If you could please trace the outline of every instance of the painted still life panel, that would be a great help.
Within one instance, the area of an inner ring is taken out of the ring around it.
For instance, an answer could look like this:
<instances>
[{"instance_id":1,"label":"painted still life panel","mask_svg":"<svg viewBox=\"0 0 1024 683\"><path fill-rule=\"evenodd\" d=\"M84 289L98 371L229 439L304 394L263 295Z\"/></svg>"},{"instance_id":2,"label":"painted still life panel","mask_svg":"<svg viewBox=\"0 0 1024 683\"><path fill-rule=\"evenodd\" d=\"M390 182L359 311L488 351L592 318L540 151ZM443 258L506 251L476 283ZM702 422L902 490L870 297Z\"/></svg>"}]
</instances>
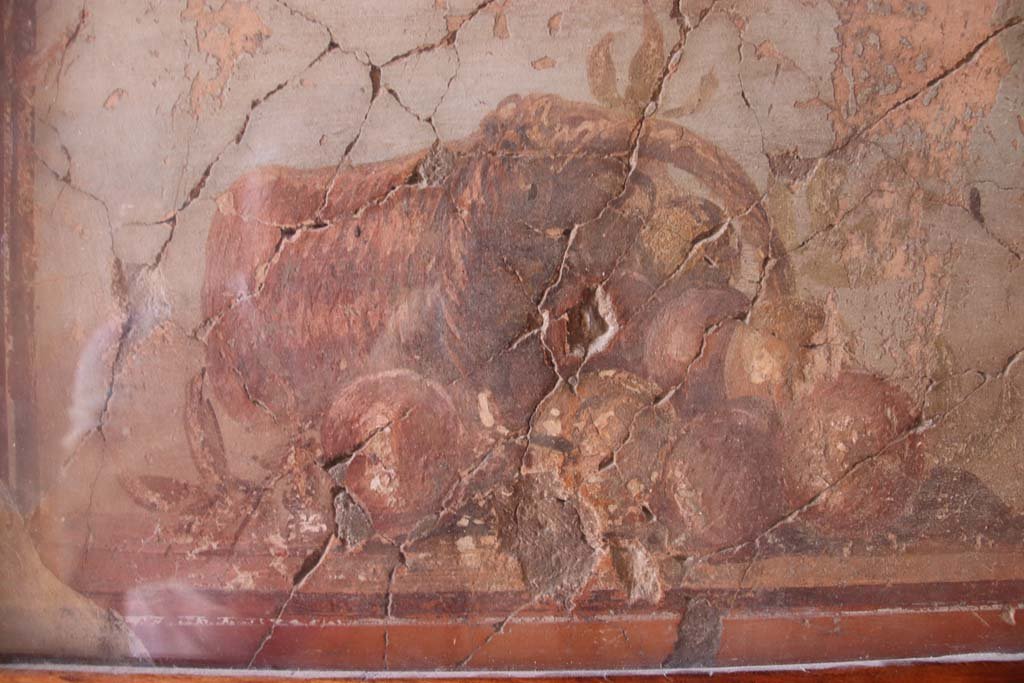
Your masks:
<instances>
[{"instance_id":1,"label":"painted still life panel","mask_svg":"<svg viewBox=\"0 0 1024 683\"><path fill-rule=\"evenodd\" d=\"M3 457L0 652L4 660L360 670L527 670L687 668L1023 650L1016 613L1024 598L1024 6L1013 0L855 0L406 1L202 0L160 2L13 2L4 7Z\"/></svg>"}]
</instances>

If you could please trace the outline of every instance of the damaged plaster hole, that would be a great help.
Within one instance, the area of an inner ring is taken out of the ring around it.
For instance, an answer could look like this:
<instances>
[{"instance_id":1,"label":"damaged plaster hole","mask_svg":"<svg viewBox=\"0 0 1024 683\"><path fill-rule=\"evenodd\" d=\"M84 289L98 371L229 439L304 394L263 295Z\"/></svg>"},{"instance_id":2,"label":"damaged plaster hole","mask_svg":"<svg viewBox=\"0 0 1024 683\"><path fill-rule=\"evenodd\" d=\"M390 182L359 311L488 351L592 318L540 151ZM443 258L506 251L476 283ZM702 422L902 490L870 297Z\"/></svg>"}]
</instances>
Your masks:
<instances>
[{"instance_id":1,"label":"damaged plaster hole","mask_svg":"<svg viewBox=\"0 0 1024 683\"><path fill-rule=\"evenodd\" d=\"M566 341L570 355L580 358L587 358L606 349L619 328L613 304L610 297L600 284L596 287L585 290L581 301L568 312Z\"/></svg>"},{"instance_id":2,"label":"damaged plaster hole","mask_svg":"<svg viewBox=\"0 0 1024 683\"><path fill-rule=\"evenodd\" d=\"M371 521L367 513L357 501L344 489L335 494L333 502L334 506L336 527L335 534L347 550L353 550L359 547L372 536L373 530Z\"/></svg>"},{"instance_id":3,"label":"damaged plaster hole","mask_svg":"<svg viewBox=\"0 0 1024 683\"><path fill-rule=\"evenodd\" d=\"M435 142L426 155L419 163L409 179L408 184L424 187L441 185L450 174L454 164L454 155L443 145Z\"/></svg>"},{"instance_id":4,"label":"damaged plaster hole","mask_svg":"<svg viewBox=\"0 0 1024 683\"><path fill-rule=\"evenodd\" d=\"M354 457L378 432L374 432L369 438L352 451L336 457L325 465L324 469L335 484L331 487L335 527L333 534L345 550L350 551L360 548L373 534L373 525L372 520L366 510L345 487L344 482L348 467Z\"/></svg>"}]
</instances>

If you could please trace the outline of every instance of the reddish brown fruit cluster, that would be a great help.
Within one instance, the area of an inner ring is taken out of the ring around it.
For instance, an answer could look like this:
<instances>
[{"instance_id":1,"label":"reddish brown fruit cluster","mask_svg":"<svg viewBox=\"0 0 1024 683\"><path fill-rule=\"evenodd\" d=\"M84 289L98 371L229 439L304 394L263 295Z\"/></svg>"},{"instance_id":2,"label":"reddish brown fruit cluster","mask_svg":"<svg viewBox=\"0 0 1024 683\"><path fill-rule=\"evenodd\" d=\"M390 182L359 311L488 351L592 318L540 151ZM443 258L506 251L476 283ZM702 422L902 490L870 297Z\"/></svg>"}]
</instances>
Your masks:
<instances>
[{"instance_id":1,"label":"reddish brown fruit cluster","mask_svg":"<svg viewBox=\"0 0 1024 683\"><path fill-rule=\"evenodd\" d=\"M792 297L789 270L750 180L723 152L680 126L651 119L644 128L635 168L630 168L635 117L550 96L508 99L466 140L394 161L340 171L259 170L239 180L222 200L209 237L203 313L212 321L207 358L212 387L222 409L241 421L269 409L284 428L319 423L326 457L349 460L342 483L382 536L398 540L440 509L463 477L498 443L525 443L522 475L560 483L516 485L524 510L547 510L556 489L574 509L593 510L605 535L639 538L665 551L704 552L754 539L787 512L835 486L808 517L823 533L875 532L896 513L918 469L913 440L900 438L914 422L907 398L881 380L849 372L811 389L797 385L809 337L821 322L820 311ZM774 254L770 278L763 273L755 292L739 290L743 269ZM680 174L699 179L707 196L697 198ZM573 577L555 576L543 584L580 586ZM543 556L543 550L520 539L510 544ZM592 566L586 551L575 564Z\"/></svg>"}]
</instances>

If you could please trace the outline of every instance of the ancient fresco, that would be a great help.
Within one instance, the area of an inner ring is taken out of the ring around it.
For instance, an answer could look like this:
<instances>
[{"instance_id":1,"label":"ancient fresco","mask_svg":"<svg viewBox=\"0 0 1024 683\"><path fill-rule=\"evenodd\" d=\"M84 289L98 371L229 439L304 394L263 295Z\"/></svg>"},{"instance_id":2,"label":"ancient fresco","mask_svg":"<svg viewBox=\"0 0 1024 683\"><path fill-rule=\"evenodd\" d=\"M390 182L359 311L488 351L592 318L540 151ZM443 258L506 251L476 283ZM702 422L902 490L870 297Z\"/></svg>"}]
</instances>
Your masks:
<instances>
[{"instance_id":1,"label":"ancient fresco","mask_svg":"<svg viewBox=\"0 0 1024 683\"><path fill-rule=\"evenodd\" d=\"M32 561L2 566L9 584L39 587L5 597L11 657L51 655L79 660L354 669L483 669L681 667L1022 649L1016 617L1024 586L1024 307L1023 7L1014 2L638 2L632 3L402 2L373 6L191 0L178 6L47 5L10 12L35 42L10 48L19 98L8 103L13 155L3 189L30 209L10 210L5 288L7 310L5 533ZM27 635L64 604L84 616L83 635L30 648Z\"/></svg>"}]
</instances>

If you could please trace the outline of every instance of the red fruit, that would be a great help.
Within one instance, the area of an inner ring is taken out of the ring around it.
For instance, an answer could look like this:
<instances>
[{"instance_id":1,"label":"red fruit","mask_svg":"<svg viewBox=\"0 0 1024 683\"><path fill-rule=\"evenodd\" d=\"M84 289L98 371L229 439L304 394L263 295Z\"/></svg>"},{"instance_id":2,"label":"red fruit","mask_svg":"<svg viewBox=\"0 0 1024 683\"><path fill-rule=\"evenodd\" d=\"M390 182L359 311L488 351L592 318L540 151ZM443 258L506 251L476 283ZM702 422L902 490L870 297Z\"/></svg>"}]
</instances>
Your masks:
<instances>
[{"instance_id":1,"label":"red fruit","mask_svg":"<svg viewBox=\"0 0 1024 683\"><path fill-rule=\"evenodd\" d=\"M917 422L910 399L899 389L878 378L864 373L844 372L831 382L819 386L795 403L786 428L788 440L784 461L786 490L793 506L799 506L817 498L818 502L801 516L829 535L870 534L884 530L903 509L920 476L923 462L919 439L912 431Z\"/></svg>"},{"instance_id":2,"label":"red fruit","mask_svg":"<svg viewBox=\"0 0 1024 683\"><path fill-rule=\"evenodd\" d=\"M768 403L755 399L742 399L695 417L682 429L675 446L667 457L652 503L653 510L672 532L671 542L679 551L705 553L752 539L779 518L785 507L779 464L778 421Z\"/></svg>"},{"instance_id":3,"label":"red fruit","mask_svg":"<svg viewBox=\"0 0 1024 683\"><path fill-rule=\"evenodd\" d=\"M644 340L644 364L647 374L665 390L682 382L690 365L700 355L705 336L710 327L719 325L742 314L746 310L747 300L739 291L728 289L715 289L694 288L684 290L663 304L654 318L646 328Z\"/></svg>"},{"instance_id":4,"label":"red fruit","mask_svg":"<svg viewBox=\"0 0 1024 683\"><path fill-rule=\"evenodd\" d=\"M346 387L334 402L322 427L322 442L329 459L347 461L341 480L346 489L368 514L375 531L393 540L400 540L421 521L439 512L445 496L457 480L460 466L470 450L461 443L462 428L450 399L442 388L408 371L394 371L360 379Z\"/></svg>"}]
</instances>

